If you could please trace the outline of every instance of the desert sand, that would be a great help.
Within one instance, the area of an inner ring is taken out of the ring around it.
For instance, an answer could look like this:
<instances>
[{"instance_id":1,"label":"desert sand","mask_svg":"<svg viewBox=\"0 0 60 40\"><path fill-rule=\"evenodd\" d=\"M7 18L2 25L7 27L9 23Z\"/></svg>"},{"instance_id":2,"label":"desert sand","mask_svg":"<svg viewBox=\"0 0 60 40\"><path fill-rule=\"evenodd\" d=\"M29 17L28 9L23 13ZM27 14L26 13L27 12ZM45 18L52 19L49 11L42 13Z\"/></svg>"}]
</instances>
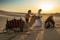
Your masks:
<instances>
[{"instance_id":1,"label":"desert sand","mask_svg":"<svg viewBox=\"0 0 60 40\"><path fill-rule=\"evenodd\" d=\"M0 40L60 40L60 16L54 16L54 20L56 24L56 26L55 24L56 28L49 29L45 29L44 26L44 22L49 15L43 15L42 19L42 23L43 23L42 27L38 27L34 26L36 25L36 22L34 23L32 27L31 26L29 30L31 31L25 32L21 32L8 34L4 33L0 34L0 36ZM13 17L5 15L0 15L0 33L2 32L2 31L5 27L6 22L7 18L10 20L11 20L15 17L14 16L18 19L20 18L18 16L17 18L15 14ZM24 18L23 17L23 19L24 19Z\"/></svg>"}]
</instances>

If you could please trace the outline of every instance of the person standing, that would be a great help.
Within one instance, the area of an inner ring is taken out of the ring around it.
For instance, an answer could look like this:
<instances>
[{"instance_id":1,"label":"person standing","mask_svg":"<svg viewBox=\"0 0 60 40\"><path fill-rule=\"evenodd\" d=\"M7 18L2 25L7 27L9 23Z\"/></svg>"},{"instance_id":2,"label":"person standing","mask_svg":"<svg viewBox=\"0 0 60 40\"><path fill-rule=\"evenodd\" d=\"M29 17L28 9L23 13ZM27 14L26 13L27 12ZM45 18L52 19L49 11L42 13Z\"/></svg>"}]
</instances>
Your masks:
<instances>
[{"instance_id":1,"label":"person standing","mask_svg":"<svg viewBox=\"0 0 60 40\"><path fill-rule=\"evenodd\" d=\"M28 14L25 15L25 20L27 24L29 23L30 13L31 15L31 10L28 10Z\"/></svg>"},{"instance_id":2,"label":"person standing","mask_svg":"<svg viewBox=\"0 0 60 40\"><path fill-rule=\"evenodd\" d=\"M41 11L43 10L39 9L38 11L37 20L37 25L38 27L42 26L42 22L41 19L42 15L41 17Z\"/></svg>"}]
</instances>

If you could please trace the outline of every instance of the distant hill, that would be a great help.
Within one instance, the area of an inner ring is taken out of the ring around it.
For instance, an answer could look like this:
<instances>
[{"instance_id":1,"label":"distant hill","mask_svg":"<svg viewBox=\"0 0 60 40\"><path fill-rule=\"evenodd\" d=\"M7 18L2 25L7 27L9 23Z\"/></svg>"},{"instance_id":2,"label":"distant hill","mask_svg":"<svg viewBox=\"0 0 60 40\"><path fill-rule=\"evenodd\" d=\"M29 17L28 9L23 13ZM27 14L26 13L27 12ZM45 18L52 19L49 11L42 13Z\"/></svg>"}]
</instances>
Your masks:
<instances>
[{"instance_id":1,"label":"distant hill","mask_svg":"<svg viewBox=\"0 0 60 40\"><path fill-rule=\"evenodd\" d=\"M18 17L23 16L27 13L15 12L11 12L0 10L0 15L4 15L11 16L20 16Z\"/></svg>"},{"instance_id":2,"label":"distant hill","mask_svg":"<svg viewBox=\"0 0 60 40\"><path fill-rule=\"evenodd\" d=\"M0 14L7 15L24 15L28 13L16 12L11 12L0 10ZM34 13L30 14L33 15L34 15Z\"/></svg>"},{"instance_id":3,"label":"distant hill","mask_svg":"<svg viewBox=\"0 0 60 40\"><path fill-rule=\"evenodd\" d=\"M11 16L16 16L20 17L25 15L26 14L28 13L16 12L11 12L0 10L0 15L4 15ZM35 15L33 13L30 15Z\"/></svg>"},{"instance_id":4,"label":"distant hill","mask_svg":"<svg viewBox=\"0 0 60 40\"><path fill-rule=\"evenodd\" d=\"M15 13L20 14L25 14L27 13L15 12L11 12L0 10L0 14L3 13L14 13L17 14Z\"/></svg>"},{"instance_id":5,"label":"distant hill","mask_svg":"<svg viewBox=\"0 0 60 40\"><path fill-rule=\"evenodd\" d=\"M4 15L13 16L23 16L28 13L16 12L10 12L2 10L0 10L0 15ZM44 14L44 13L41 15L51 15L52 14L56 16L60 16L60 13L56 13ZM34 13L31 14L34 15Z\"/></svg>"},{"instance_id":6,"label":"distant hill","mask_svg":"<svg viewBox=\"0 0 60 40\"><path fill-rule=\"evenodd\" d=\"M56 16L60 16L60 13L55 13L54 15Z\"/></svg>"}]
</instances>

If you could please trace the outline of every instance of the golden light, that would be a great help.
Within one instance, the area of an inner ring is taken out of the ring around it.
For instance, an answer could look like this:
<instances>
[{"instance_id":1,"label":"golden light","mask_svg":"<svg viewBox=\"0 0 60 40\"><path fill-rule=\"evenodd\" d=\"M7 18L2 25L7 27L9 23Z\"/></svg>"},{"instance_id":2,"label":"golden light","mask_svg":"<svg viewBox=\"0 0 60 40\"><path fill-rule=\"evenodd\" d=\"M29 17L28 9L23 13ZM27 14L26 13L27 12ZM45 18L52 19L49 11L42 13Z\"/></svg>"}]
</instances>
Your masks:
<instances>
[{"instance_id":1,"label":"golden light","mask_svg":"<svg viewBox=\"0 0 60 40\"><path fill-rule=\"evenodd\" d=\"M53 5L48 3L43 3L45 4L41 4L40 7L43 11L51 11L53 9Z\"/></svg>"}]
</instances>

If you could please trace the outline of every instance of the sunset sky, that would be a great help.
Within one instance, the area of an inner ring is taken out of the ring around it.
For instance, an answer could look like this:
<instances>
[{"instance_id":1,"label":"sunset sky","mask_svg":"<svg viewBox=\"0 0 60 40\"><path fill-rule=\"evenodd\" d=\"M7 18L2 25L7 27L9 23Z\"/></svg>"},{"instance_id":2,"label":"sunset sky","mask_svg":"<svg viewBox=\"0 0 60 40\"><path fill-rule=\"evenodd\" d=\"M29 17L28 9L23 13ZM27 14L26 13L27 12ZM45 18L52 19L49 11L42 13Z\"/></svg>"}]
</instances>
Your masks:
<instances>
[{"instance_id":1,"label":"sunset sky","mask_svg":"<svg viewBox=\"0 0 60 40\"><path fill-rule=\"evenodd\" d=\"M60 0L0 0L0 10L10 11L15 12L26 12L30 9L31 9L33 13L37 13L38 9L42 9L42 13L56 13L56 12L60 13Z\"/></svg>"}]
</instances>

